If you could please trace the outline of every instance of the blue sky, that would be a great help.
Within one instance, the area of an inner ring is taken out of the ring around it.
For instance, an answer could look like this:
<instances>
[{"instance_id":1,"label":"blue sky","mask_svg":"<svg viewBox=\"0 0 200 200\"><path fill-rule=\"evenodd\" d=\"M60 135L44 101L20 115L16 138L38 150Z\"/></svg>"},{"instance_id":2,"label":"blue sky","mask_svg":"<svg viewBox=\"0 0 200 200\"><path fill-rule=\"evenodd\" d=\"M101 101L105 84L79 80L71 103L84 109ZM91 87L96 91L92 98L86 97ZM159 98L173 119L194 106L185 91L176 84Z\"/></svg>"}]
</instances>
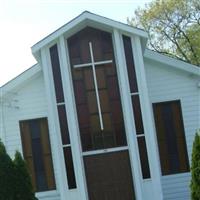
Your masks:
<instances>
[{"instance_id":1,"label":"blue sky","mask_svg":"<svg viewBox=\"0 0 200 200\"><path fill-rule=\"evenodd\" d=\"M16 76L36 63L36 62L31 53L30 47L43 38L84 11L87 10L106 17L126 23L127 17L131 17L138 6L144 6L144 4L149 2L152 0L0 0L0 25L1 29L0 34L0 86Z\"/></svg>"}]
</instances>

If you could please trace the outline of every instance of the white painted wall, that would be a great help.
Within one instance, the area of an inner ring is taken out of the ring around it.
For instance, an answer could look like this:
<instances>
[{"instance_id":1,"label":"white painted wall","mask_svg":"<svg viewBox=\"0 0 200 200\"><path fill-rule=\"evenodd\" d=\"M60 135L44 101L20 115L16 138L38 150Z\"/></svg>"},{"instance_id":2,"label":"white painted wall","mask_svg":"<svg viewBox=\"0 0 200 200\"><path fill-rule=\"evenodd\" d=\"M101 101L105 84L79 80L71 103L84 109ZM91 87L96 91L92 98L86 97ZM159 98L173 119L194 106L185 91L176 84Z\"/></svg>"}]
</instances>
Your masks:
<instances>
[{"instance_id":1,"label":"white painted wall","mask_svg":"<svg viewBox=\"0 0 200 200\"><path fill-rule=\"evenodd\" d=\"M47 117L47 103L42 73L41 71L37 77L22 84L19 89L11 92L8 98L4 102L4 106L0 108L1 116L0 125L1 135L5 134L5 141L6 147L9 154L13 157L17 149L22 153L21 139L19 127L19 120L31 119L43 117ZM55 190L50 192L42 192L37 194L40 200L59 200L59 195ZM52 155L54 161L54 153L52 149ZM55 170L55 178L56 176L56 168ZM51 136L51 129L50 131L50 138ZM4 114L2 116L2 110ZM4 124L3 126L3 122L5 122Z\"/></svg>"},{"instance_id":2,"label":"white painted wall","mask_svg":"<svg viewBox=\"0 0 200 200\"><path fill-rule=\"evenodd\" d=\"M185 129L187 145L189 157L191 159L192 144L194 137L195 131L200 125L200 114L199 116L200 108L200 88L197 88L198 77L173 68L169 66L164 66L151 60L145 58L145 69L150 100L152 102L157 102L180 99L181 100ZM13 156L16 150L22 151L18 120L30 119L47 116L47 102L42 72L38 76L22 85L17 91L12 92L7 100L8 104L3 107L4 118L6 130L5 143L9 154ZM186 200L190 199L189 187L190 173L183 173L183 174L164 176L162 178L162 185L165 200ZM60 200L58 191L52 191L50 192L37 193L39 200ZM0 122L1 138L5 133L3 128L2 111L2 107L0 107ZM52 142L52 146L53 161L55 156L53 150L54 145ZM55 169L55 177L57 177L57 169ZM52 132L50 129L50 137L52 137ZM59 187L58 183L56 187Z\"/></svg>"},{"instance_id":3,"label":"white painted wall","mask_svg":"<svg viewBox=\"0 0 200 200\"><path fill-rule=\"evenodd\" d=\"M200 88L196 87L199 80L199 77L184 72L176 69L169 66L163 66L163 64L157 63L145 58L145 67L147 80L147 84L149 93L150 100L152 103L157 102L180 99L182 108L183 118L185 130L187 146L189 158L191 160L192 145L196 129L200 126ZM190 177L190 173L183 173L178 175L162 176L162 183L164 198L166 200L186 200L190 199L190 192L189 187Z\"/></svg>"}]
</instances>

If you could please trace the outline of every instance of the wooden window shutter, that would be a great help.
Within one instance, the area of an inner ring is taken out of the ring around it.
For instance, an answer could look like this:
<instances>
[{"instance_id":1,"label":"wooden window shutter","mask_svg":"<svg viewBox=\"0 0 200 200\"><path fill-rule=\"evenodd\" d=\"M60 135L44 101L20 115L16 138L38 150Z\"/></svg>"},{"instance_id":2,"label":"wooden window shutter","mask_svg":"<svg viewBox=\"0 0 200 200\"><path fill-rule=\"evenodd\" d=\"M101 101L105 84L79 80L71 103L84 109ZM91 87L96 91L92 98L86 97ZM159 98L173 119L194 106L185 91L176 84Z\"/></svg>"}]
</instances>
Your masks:
<instances>
[{"instance_id":1,"label":"wooden window shutter","mask_svg":"<svg viewBox=\"0 0 200 200\"><path fill-rule=\"evenodd\" d=\"M31 135L29 127L29 124L25 122L20 122L20 128L22 141L23 151L24 159L26 160L29 172L31 176L31 179L34 190L36 190L36 183L34 167L33 158L32 150L31 139Z\"/></svg>"},{"instance_id":2,"label":"wooden window shutter","mask_svg":"<svg viewBox=\"0 0 200 200\"><path fill-rule=\"evenodd\" d=\"M49 139L49 132L48 128L47 119L45 118L40 120L41 139L43 153L43 157L45 170L47 182L48 188L49 190L54 189L55 189L55 183L53 167L52 163L51 150Z\"/></svg>"}]
</instances>

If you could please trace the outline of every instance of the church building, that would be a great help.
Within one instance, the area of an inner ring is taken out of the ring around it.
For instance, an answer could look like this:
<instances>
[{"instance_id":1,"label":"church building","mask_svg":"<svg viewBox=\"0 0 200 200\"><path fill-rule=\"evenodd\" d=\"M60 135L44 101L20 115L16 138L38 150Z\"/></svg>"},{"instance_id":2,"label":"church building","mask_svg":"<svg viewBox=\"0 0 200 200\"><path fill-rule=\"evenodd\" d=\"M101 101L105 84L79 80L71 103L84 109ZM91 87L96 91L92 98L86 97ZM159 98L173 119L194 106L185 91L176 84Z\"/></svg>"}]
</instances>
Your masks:
<instances>
[{"instance_id":1,"label":"church building","mask_svg":"<svg viewBox=\"0 0 200 200\"><path fill-rule=\"evenodd\" d=\"M13 156L16 150L20 151L27 162L36 195L40 200L190 200L190 190L189 186L191 177L190 172L192 146L196 129L200 127L200 68L184 62L152 51L146 48L148 37L145 31L86 11L74 19L32 46L32 53L38 63L0 88L1 97L0 102L0 137L4 143L9 154Z\"/></svg>"}]
</instances>

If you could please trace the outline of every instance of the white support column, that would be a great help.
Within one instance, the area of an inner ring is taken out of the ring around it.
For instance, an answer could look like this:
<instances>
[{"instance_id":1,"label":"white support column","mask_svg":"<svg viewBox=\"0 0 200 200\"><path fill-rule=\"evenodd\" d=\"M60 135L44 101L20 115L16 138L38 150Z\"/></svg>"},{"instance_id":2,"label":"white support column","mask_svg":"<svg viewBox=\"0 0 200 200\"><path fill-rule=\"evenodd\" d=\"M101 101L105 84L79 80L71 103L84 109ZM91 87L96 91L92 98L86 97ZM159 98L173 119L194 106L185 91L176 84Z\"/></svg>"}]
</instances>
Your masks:
<instances>
[{"instance_id":1,"label":"white support column","mask_svg":"<svg viewBox=\"0 0 200 200\"><path fill-rule=\"evenodd\" d=\"M50 137L51 144L52 150L52 154L53 152L55 156L53 158L53 163L56 169L56 171L54 170L55 174L57 190L59 191L60 196L60 200L70 200L70 198L68 199L69 194L66 193L67 189L66 176L64 164L64 158L62 150L62 143L60 138L61 137L57 134L60 133L57 114L56 105L56 99L54 90L53 77L51 71L49 53L47 48L41 50L42 66L45 84L47 98L48 110L48 118Z\"/></svg>"},{"instance_id":2,"label":"white support column","mask_svg":"<svg viewBox=\"0 0 200 200\"><path fill-rule=\"evenodd\" d=\"M141 47L140 38L137 36L132 36L131 38L135 67L137 78L138 86L140 97L141 108L143 119L144 128L146 141L148 155L152 182L153 186L152 196L151 199L157 200L161 200L163 199L161 182L161 175L160 168L158 151L156 139L155 130L153 123L152 105L150 103L146 81L145 71L144 67L143 56Z\"/></svg>"},{"instance_id":3,"label":"white support column","mask_svg":"<svg viewBox=\"0 0 200 200\"><path fill-rule=\"evenodd\" d=\"M64 97L65 97L67 117L68 121L68 126L70 135L72 152L76 178L77 188L79 195L80 196L75 199L87 200L87 190L84 171L84 167L82 155L81 144L79 133L77 114L73 89L70 66L68 51L66 48L64 36L59 37L59 44L60 50L59 54L61 59L60 60L61 72L63 80Z\"/></svg>"},{"instance_id":4,"label":"white support column","mask_svg":"<svg viewBox=\"0 0 200 200\"><path fill-rule=\"evenodd\" d=\"M129 95L129 89L128 91L129 86L128 83L124 69L126 65L125 60L123 56L123 47L121 41L121 36L118 30L115 29L114 32L113 37L114 35L113 41L115 53L116 64L118 75L119 85L120 89L123 112L125 126L127 138L127 141L129 148L130 161L132 170L133 177L134 187L136 198L138 200L143 200L142 195L142 191L141 178L142 176L140 172L139 158L138 154L139 156L137 145L137 141L136 137L134 124L132 120L133 119L132 112L130 112L131 103Z\"/></svg>"}]
</instances>

